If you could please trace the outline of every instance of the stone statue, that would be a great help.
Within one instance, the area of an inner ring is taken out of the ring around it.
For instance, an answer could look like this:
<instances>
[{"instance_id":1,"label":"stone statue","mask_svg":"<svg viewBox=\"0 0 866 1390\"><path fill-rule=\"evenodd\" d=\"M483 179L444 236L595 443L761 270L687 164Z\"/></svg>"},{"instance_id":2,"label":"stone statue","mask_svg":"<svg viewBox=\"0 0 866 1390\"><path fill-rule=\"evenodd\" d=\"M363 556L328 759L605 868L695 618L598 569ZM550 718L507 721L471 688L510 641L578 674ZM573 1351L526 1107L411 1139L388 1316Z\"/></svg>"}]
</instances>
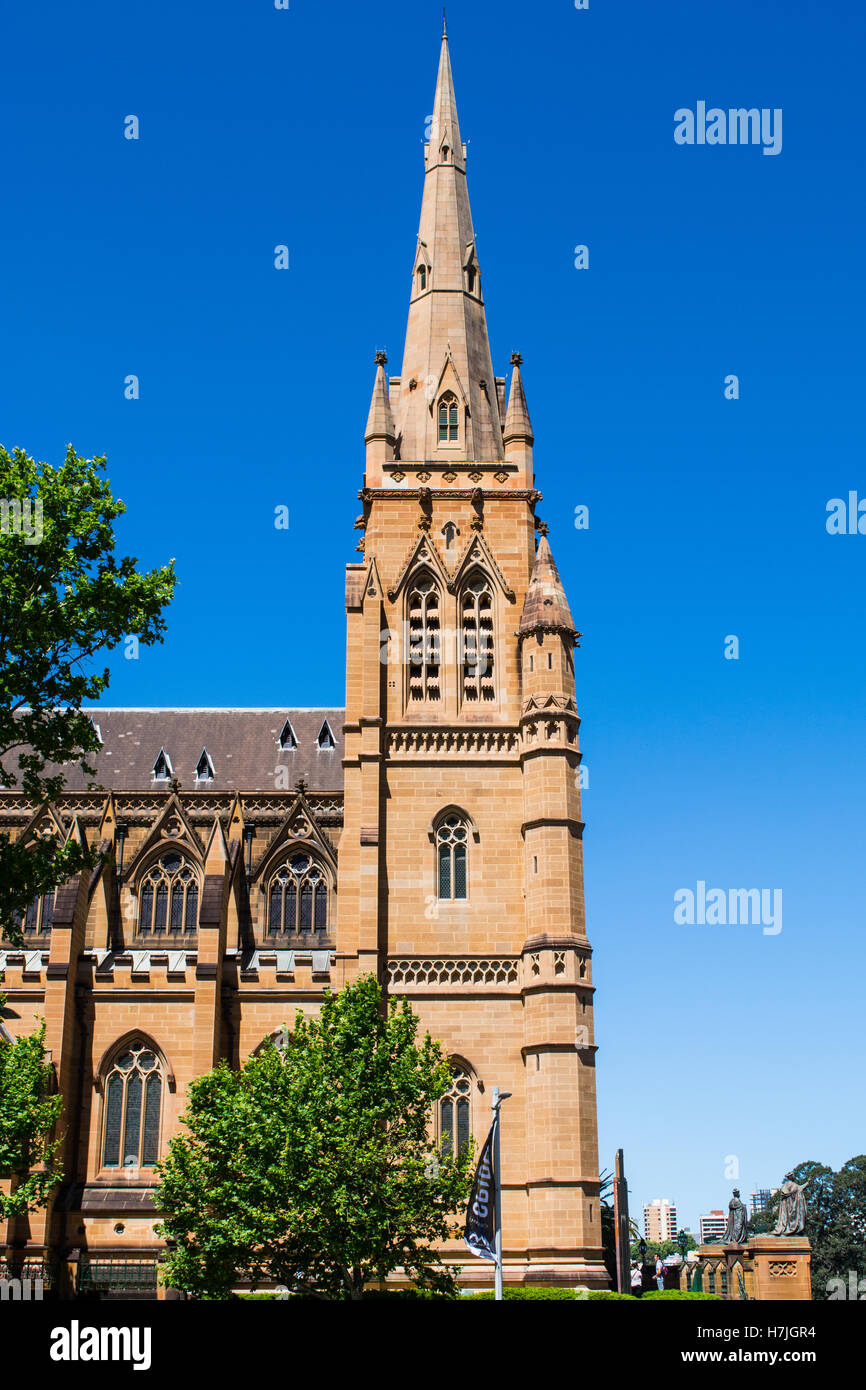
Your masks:
<instances>
[{"instance_id":1,"label":"stone statue","mask_svg":"<svg viewBox=\"0 0 866 1390\"><path fill-rule=\"evenodd\" d=\"M723 1243L741 1245L746 1243L747 1209L740 1199L740 1189L734 1189L732 1199L729 1204L729 1214Z\"/></svg>"},{"instance_id":2,"label":"stone statue","mask_svg":"<svg viewBox=\"0 0 866 1390\"><path fill-rule=\"evenodd\" d=\"M805 1195L805 1185L800 1185L795 1181L792 1173L787 1173L785 1180L780 1189L780 1199L777 1223L772 1233L775 1236L793 1236L805 1233L807 1209Z\"/></svg>"}]
</instances>

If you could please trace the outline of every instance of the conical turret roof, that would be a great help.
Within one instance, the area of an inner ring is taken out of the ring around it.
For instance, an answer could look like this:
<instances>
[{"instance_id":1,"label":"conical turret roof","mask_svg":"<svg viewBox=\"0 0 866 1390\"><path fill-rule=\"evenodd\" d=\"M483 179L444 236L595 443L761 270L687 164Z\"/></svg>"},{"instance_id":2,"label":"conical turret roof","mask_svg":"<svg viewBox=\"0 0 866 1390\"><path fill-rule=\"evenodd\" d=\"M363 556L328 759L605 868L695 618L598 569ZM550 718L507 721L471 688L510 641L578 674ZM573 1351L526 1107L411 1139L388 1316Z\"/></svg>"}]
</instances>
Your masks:
<instances>
[{"instance_id":1,"label":"conical turret roof","mask_svg":"<svg viewBox=\"0 0 866 1390\"><path fill-rule=\"evenodd\" d=\"M520 635L543 629L553 629L568 632L578 636L565 593L546 535L542 533L537 549L531 577L525 600L519 628Z\"/></svg>"},{"instance_id":2,"label":"conical turret roof","mask_svg":"<svg viewBox=\"0 0 866 1390\"><path fill-rule=\"evenodd\" d=\"M504 440L506 444L513 440L524 440L530 444L534 443L534 438L520 371L521 358L516 353L512 358L513 371L504 431Z\"/></svg>"},{"instance_id":3,"label":"conical turret roof","mask_svg":"<svg viewBox=\"0 0 866 1390\"><path fill-rule=\"evenodd\" d=\"M377 368L369 413L365 433L365 442L369 443L375 439L383 439L393 445L395 438L395 428L390 404L389 391L384 369L387 359L383 353L379 353L376 358Z\"/></svg>"}]
</instances>

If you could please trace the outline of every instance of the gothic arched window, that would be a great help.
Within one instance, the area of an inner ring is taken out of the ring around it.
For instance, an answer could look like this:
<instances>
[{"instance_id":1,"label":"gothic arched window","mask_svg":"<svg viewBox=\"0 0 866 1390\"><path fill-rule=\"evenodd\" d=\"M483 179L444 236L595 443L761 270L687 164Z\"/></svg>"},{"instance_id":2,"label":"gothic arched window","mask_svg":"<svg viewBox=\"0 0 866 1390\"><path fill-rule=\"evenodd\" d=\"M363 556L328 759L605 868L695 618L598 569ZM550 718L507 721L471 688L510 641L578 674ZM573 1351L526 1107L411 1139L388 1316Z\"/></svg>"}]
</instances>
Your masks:
<instances>
[{"instance_id":1,"label":"gothic arched window","mask_svg":"<svg viewBox=\"0 0 866 1390\"><path fill-rule=\"evenodd\" d=\"M468 580L461 597L462 643L462 693L464 701L489 701L495 698L494 659L493 595L490 583L484 575L476 573Z\"/></svg>"},{"instance_id":2,"label":"gothic arched window","mask_svg":"<svg viewBox=\"0 0 866 1390\"><path fill-rule=\"evenodd\" d=\"M471 1137L471 1078L465 1071L457 1070L454 1074L451 1089L439 1102L439 1148L444 1157L458 1157Z\"/></svg>"},{"instance_id":3,"label":"gothic arched window","mask_svg":"<svg viewBox=\"0 0 866 1390\"><path fill-rule=\"evenodd\" d=\"M407 604L408 626L408 651L407 655L408 695L410 701L438 701L441 693L440 678L441 646L440 613L440 598L438 588L427 574L418 577L409 590Z\"/></svg>"},{"instance_id":4,"label":"gothic arched window","mask_svg":"<svg viewBox=\"0 0 866 1390\"><path fill-rule=\"evenodd\" d=\"M427 284L427 270L426 266L422 264L418 270L419 291L423 291L426 290Z\"/></svg>"},{"instance_id":5,"label":"gothic arched window","mask_svg":"<svg viewBox=\"0 0 866 1390\"><path fill-rule=\"evenodd\" d=\"M442 397L439 406L439 442L456 441L459 437L459 425L458 404L455 396L450 393Z\"/></svg>"},{"instance_id":6,"label":"gothic arched window","mask_svg":"<svg viewBox=\"0 0 866 1390\"><path fill-rule=\"evenodd\" d=\"M465 900L468 895L468 829L465 820L455 813L450 813L440 823L436 832L438 896L440 900Z\"/></svg>"},{"instance_id":7,"label":"gothic arched window","mask_svg":"<svg viewBox=\"0 0 866 1390\"><path fill-rule=\"evenodd\" d=\"M268 936L309 935L326 932L329 924L329 881L322 867L307 852L294 855L274 872L268 887Z\"/></svg>"},{"instance_id":8,"label":"gothic arched window","mask_svg":"<svg viewBox=\"0 0 866 1390\"><path fill-rule=\"evenodd\" d=\"M164 1080L160 1059L155 1051L143 1038L134 1038L117 1053L105 1080L103 1119L102 1164L104 1168L140 1169L153 1167L159 1158L160 1130Z\"/></svg>"},{"instance_id":9,"label":"gothic arched window","mask_svg":"<svg viewBox=\"0 0 866 1390\"><path fill-rule=\"evenodd\" d=\"M197 927L199 888L197 873L183 854L175 851L168 851L152 864L141 882L139 915L137 932L139 936L166 936L180 938L196 932Z\"/></svg>"},{"instance_id":10,"label":"gothic arched window","mask_svg":"<svg viewBox=\"0 0 866 1390\"><path fill-rule=\"evenodd\" d=\"M18 918L25 936L36 937L50 933L53 921L55 902L55 889L33 899L28 907L22 924Z\"/></svg>"},{"instance_id":11,"label":"gothic arched window","mask_svg":"<svg viewBox=\"0 0 866 1390\"><path fill-rule=\"evenodd\" d=\"M474 294L476 287L476 271L474 267L470 266L467 270L467 289L470 294Z\"/></svg>"}]
</instances>

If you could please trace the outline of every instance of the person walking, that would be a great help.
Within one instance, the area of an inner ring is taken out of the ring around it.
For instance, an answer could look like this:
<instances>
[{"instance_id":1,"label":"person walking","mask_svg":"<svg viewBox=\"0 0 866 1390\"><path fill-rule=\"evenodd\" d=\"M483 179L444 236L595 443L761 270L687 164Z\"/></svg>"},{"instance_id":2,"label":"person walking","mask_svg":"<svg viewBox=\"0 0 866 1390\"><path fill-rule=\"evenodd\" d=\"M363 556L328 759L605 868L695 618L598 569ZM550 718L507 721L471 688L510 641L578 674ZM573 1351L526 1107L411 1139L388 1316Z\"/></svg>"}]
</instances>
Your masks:
<instances>
[{"instance_id":1,"label":"person walking","mask_svg":"<svg viewBox=\"0 0 866 1390\"><path fill-rule=\"evenodd\" d=\"M664 1279L665 1267L659 1252L656 1258L655 1273L657 1287L660 1292L663 1292L665 1287Z\"/></svg>"},{"instance_id":2,"label":"person walking","mask_svg":"<svg viewBox=\"0 0 866 1390\"><path fill-rule=\"evenodd\" d=\"M630 1278L632 1295L638 1298L642 1296L642 1271L640 1263L634 1261L632 1265Z\"/></svg>"}]
</instances>

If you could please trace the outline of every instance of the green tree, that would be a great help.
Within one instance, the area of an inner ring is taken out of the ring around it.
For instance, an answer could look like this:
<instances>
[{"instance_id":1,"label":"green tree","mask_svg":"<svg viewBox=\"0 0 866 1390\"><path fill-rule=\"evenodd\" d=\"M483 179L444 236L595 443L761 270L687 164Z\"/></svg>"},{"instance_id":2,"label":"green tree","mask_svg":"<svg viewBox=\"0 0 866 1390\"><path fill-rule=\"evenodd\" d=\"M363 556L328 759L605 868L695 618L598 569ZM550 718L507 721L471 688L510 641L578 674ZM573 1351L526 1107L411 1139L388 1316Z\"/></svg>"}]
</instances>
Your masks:
<instances>
[{"instance_id":1,"label":"green tree","mask_svg":"<svg viewBox=\"0 0 866 1390\"><path fill-rule=\"evenodd\" d=\"M52 1137L62 1109L62 1096L52 1093L53 1075L44 1050L45 1021L31 1034L10 1042L0 1031L0 1179L11 1179L11 1193L0 1192L0 1222L44 1206L51 1191L62 1181L62 1174L54 1167L60 1140ZM5 1002L0 995L0 1010Z\"/></svg>"},{"instance_id":2,"label":"green tree","mask_svg":"<svg viewBox=\"0 0 866 1390\"><path fill-rule=\"evenodd\" d=\"M452 1085L451 1068L441 1045L427 1035L417 1043L418 1020L405 1000L385 1012L377 979L366 975L336 994L326 992L318 1018L298 1015L281 1048L272 1040L238 1072L223 1064L191 1085L185 1123L189 1132L172 1140L159 1172L158 1204L165 1217L161 1227L170 1249L165 1276L170 1285L202 1297L226 1299L237 1282L281 1284L319 1297L360 1299L367 1284L380 1281L400 1266L417 1287L453 1293L455 1280L432 1247L454 1233L453 1215L468 1200L472 1160L470 1149L453 1156L439 1152L429 1130L433 1107Z\"/></svg>"},{"instance_id":3,"label":"green tree","mask_svg":"<svg viewBox=\"0 0 866 1390\"><path fill-rule=\"evenodd\" d=\"M811 1280L814 1301L825 1301L832 1286L830 1281L841 1279L847 1287L849 1272L853 1271L859 1280L866 1275L866 1157L862 1154L849 1160L838 1172L815 1161L806 1161L791 1170L795 1181L806 1185L807 1216L806 1233L811 1245ZM749 1223L749 1234L772 1233L778 1217L779 1196L776 1192L764 1212L757 1214Z\"/></svg>"},{"instance_id":4,"label":"green tree","mask_svg":"<svg viewBox=\"0 0 866 1390\"><path fill-rule=\"evenodd\" d=\"M161 640L165 625L161 614L175 588L174 563L141 575L134 557L116 558L114 524L126 505L112 496L103 458L81 459L70 445L60 468L33 461L23 449L0 449L0 788L19 787L34 808L57 800L65 787L63 765L78 764L89 776L96 776L87 759L100 747L97 735L81 704L98 698L109 684L109 670L94 668L94 661L128 637L145 646ZM20 844L0 834L0 936L21 944L21 918L33 898L49 891L96 860L97 854L72 842L59 846L51 837Z\"/></svg>"}]
</instances>

